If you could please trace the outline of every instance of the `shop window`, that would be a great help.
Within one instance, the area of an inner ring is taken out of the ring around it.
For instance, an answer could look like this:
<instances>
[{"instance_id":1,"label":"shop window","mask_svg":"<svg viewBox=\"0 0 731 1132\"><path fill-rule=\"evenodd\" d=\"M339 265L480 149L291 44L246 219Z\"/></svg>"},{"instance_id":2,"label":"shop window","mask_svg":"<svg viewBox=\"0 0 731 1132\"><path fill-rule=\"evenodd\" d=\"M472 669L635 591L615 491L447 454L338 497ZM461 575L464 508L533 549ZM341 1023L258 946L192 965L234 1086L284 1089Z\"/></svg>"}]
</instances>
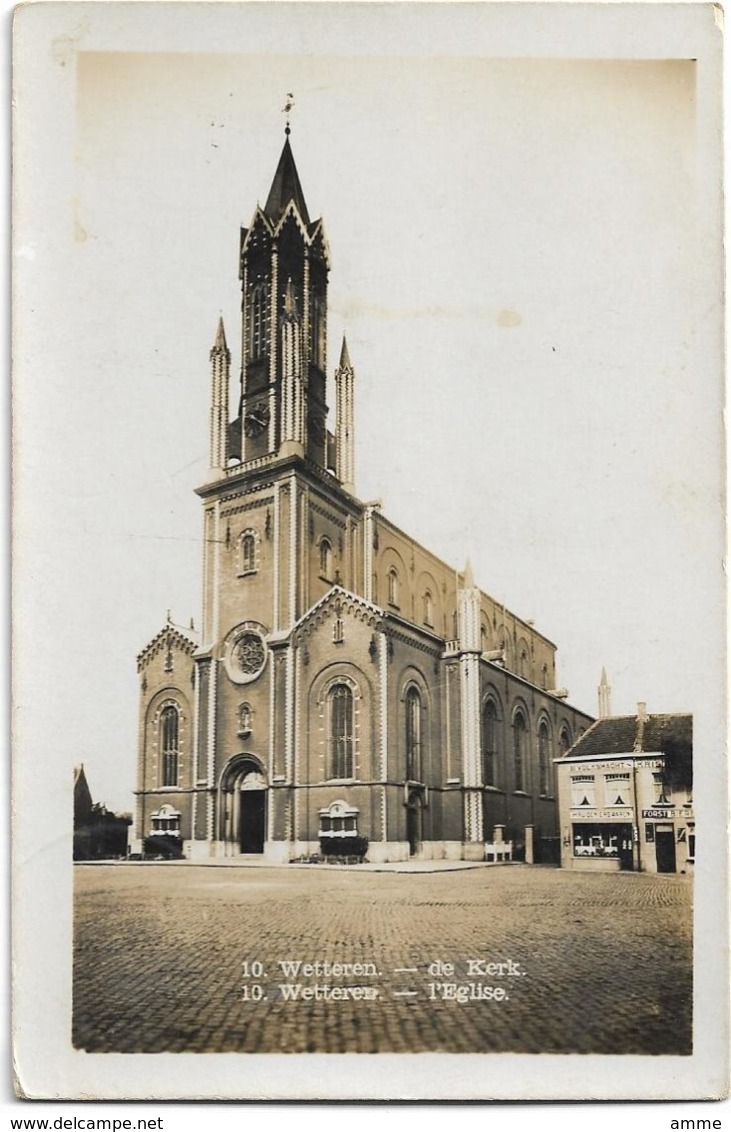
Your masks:
<instances>
[{"instance_id":1,"label":"shop window","mask_svg":"<svg viewBox=\"0 0 731 1132\"><path fill-rule=\"evenodd\" d=\"M330 778L337 779L353 778L354 768L354 706L352 687L342 681L332 686L328 694L329 737L330 757Z\"/></svg>"},{"instance_id":2,"label":"shop window","mask_svg":"<svg viewBox=\"0 0 731 1132\"><path fill-rule=\"evenodd\" d=\"M488 699L484 705L482 719L482 746L483 780L485 786L497 786L497 775L499 732L497 709L494 700Z\"/></svg>"},{"instance_id":3,"label":"shop window","mask_svg":"<svg viewBox=\"0 0 731 1132\"><path fill-rule=\"evenodd\" d=\"M177 786L178 782L179 743L179 712L177 706L173 704L169 704L163 708L160 721L160 744L162 756L162 786Z\"/></svg>"},{"instance_id":4,"label":"shop window","mask_svg":"<svg viewBox=\"0 0 731 1132\"><path fill-rule=\"evenodd\" d=\"M603 857L614 858L619 857L621 848L627 851L631 848L631 826L591 823L574 825L572 841L574 856L583 857Z\"/></svg>"},{"instance_id":5,"label":"shop window","mask_svg":"<svg viewBox=\"0 0 731 1132\"><path fill-rule=\"evenodd\" d=\"M417 688L413 686L408 689L405 699L406 733L406 778L411 781L421 782L422 778L421 755L421 720L422 706L421 697Z\"/></svg>"},{"instance_id":6,"label":"shop window","mask_svg":"<svg viewBox=\"0 0 731 1132\"><path fill-rule=\"evenodd\" d=\"M654 823L650 822L645 824L645 841L648 843L654 843L655 839L655 828Z\"/></svg>"}]
</instances>

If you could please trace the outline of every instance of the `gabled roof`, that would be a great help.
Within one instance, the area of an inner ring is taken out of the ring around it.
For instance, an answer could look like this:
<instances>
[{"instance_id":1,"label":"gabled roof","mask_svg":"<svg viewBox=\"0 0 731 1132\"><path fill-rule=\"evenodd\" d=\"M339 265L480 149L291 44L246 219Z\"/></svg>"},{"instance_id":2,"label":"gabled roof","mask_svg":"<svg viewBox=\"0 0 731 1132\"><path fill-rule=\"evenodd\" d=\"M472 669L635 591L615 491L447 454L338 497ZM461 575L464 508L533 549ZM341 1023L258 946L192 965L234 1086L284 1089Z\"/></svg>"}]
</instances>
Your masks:
<instances>
[{"instance_id":1,"label":"gabled roof","mask_svg":"<svg viewBox=\"0 0 731 1132\"><path fill-rule=\"evenodd\" d=\"M293 627L294 634L309 622L326 611L327 607L338 602L344 603L361 611L371 617L382 618L385 612L378 606L336 584L305 613Z\"/></svg>"},{"instance_id":2,"label":"gabled roof","mask_svg":"<svg viewBox=\"0 0 731 1132\"><path fill-rule=\"evenodd\" d=\"M189 655L193 655L197 647L197 642L192 638L197 635L193 630L190 637L168 622L163 628L148 644L140 653L137 658L137 667L139 672L163 648L175 648Z\"/></svg>"},{"instance_id":3,"label":"gabled roof","mask_svg":"<svg viewBox=\"0 0 731 1132\"><path fill-rule=\"evenodd\" d=\"M294 202L301 218L305 225L309 225L310 221L305 200L288 137L287 136L264 209L265 213L273 223L277 224L290 202Z\"/></svg>"},{"instance_id":4,"label":"gabled roof","mask_svg":"<svg viewBox=\"0 0 731 1132\"><path fill-rule=\"evenodd\" d=\"M564 758L585 757L598 757L621 754L636 753L641 754L666 752L670 747L680 744L692 747L692 714L654 714L643 717L638 715L598 719L575 743Z\"/></svg>"}]
</instances>

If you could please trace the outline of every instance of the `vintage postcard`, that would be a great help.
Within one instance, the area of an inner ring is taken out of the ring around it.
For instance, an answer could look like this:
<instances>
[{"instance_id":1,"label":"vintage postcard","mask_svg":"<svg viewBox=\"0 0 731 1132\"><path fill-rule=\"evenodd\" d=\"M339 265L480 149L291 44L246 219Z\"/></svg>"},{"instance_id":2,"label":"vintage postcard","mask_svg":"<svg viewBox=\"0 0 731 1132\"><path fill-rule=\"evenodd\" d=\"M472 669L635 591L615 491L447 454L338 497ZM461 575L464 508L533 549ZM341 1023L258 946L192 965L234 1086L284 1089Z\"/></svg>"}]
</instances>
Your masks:
<instances>
[{"instance_id":1,"label":"vintage postcard","mask_svg":"<svg viewBox=\"0 0 731 1132\"><path fill-rule=\"evenodd\" d=\"M721 230L721 9L710 4L109 3L31 4L16 10L14 40L14 1051L18 1094L37 1099L641 1100L718 1098L728 1090L723 291Z\"/></svg>"}]
</instances>

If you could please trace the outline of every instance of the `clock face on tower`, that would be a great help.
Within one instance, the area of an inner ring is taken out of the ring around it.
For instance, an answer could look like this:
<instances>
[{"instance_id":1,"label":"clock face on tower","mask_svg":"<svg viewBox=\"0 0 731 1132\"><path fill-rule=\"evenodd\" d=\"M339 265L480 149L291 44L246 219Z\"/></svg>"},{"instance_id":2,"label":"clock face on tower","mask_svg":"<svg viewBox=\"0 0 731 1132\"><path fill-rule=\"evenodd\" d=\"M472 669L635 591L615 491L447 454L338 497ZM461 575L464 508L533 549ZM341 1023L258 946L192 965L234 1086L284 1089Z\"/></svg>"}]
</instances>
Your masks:
<instances>
[{"instance_id":1,"label":"clock face on tower","mask_svg":"<svg viewBox=\"0 0 731 1132\"><path fill-rule=\"evenodd\" d=\"M265 402L261 402L253 407L245 414L244 421L244 427L245 435L250 438L257 436L267 428L269 422L270 416L269 408Z\"/></svg>"}]
</instances>

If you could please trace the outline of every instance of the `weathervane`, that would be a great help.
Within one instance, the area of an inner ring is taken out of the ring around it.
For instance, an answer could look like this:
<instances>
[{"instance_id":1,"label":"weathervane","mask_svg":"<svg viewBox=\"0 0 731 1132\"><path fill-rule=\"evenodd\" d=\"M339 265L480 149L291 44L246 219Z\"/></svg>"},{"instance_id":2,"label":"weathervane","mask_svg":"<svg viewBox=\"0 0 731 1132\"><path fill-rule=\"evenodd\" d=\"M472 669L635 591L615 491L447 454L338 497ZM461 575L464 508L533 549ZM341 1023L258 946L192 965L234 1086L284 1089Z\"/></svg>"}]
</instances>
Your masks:
<instances>
[{"instance_id":1,"label":"weathervane","mask_svg":"<svg viewBox=\"0 0 731 1132\"><path fill-rule=\"evenodd\" d=\"M285 134L289 137L290 131L290 114L294 106L294 94L291 92L287 92L287 100L283 109L282 112L286 114Z\"/></svg>"}]
</instances>

